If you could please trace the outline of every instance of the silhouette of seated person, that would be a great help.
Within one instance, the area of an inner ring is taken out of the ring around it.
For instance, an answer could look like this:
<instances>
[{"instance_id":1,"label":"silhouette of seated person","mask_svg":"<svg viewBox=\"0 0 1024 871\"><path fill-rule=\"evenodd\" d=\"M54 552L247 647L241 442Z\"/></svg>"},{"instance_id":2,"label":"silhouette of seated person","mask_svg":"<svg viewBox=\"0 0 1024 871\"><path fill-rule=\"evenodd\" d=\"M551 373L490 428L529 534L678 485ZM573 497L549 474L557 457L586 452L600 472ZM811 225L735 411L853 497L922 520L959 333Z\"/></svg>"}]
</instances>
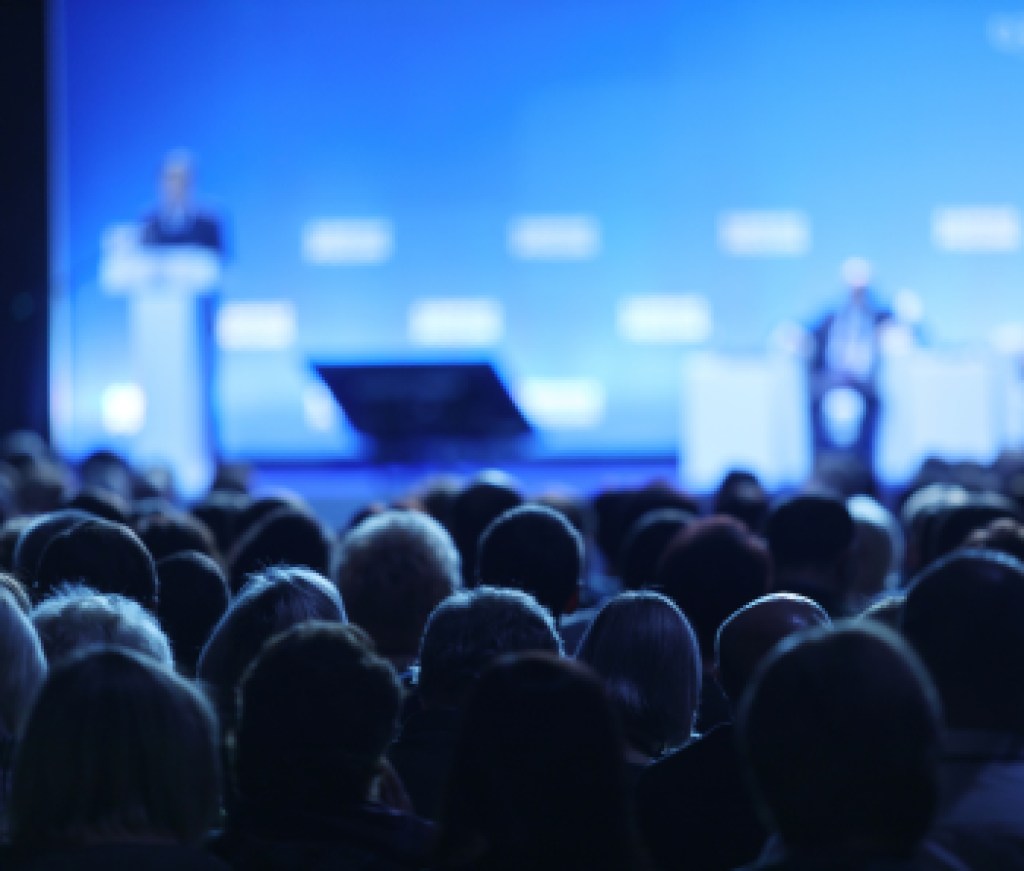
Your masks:
<instances>
[{"instance_id":1,"label":"silhouette of seated person","mask_svg":"<svg viewBox=\"0 0 1024 871\"><path fill-rule=\"evenodd\" d=\"M940 705L925 670L897 635L881 627L858 622L841 628L813 630L779 645L755 675L739 703L736 726L739 751L759 812L777 839L753 867L778 871L829 869L885 871L968 866L930 861L923 844L937 805L938 790L936 762L940 737Z\"/></svg>"},{"instance_id":2,"label":"silhouette of seated person","mask_svg":"<svg viewBox=\"0 0 1024 871\"><path fill-rule=\"evenodd\" d=\"M342 538L336 556L333 576L344 600L349 619L369 634L379 653L410 680L425 625L434 608L460 587L459 554L449 534L441 524L427 515L411 510L389 510L363 519Z\"/></svg>"},{"instance_id":3,"label":"silhouette of seated person","mask_svg":"<svg viewBox=\"0 0 1024 871\"><path fill-rule=\"evenodd\" d=\"M620 719L627 745L626 759L631 782L635 782L647 765L688 741L691 736L701 692L702 667L696 635L685 616L673 602L662 595L651 591L621 593L603 605L581 641L576 659L591 668L605 684L607 694Z\"/></svg>"},{"instance_id":4,"label":"silhouette of seated person","mask_svg":"<svg viewBox=\"0 0 1024 871\"><path fill-rule=\"evenodd\" d=\"M482 587L449 595L431 614L424 632L419 655L418 701L402 724L400 734L389 750L389 757L404 784L417 814L433 821L439 814L466 698L482 671L501 655L529 651L562 653L562 643L549 612L521 590Z\"/></svg>"},{"instance_id":5,"label":"silhouette of seated person","mask_svg":"<svg viewBox=\"0 0 1024 871\"><path fill-rule=\"evenodd\" d=\"M642 868L632 822L632 809L622 761L624 748L615 717L599 680L581 665L542 652L503 657L483 674L470 695L452 769L433 868L478 870L553 869L560 871L607 871Z\"/></svg>"},{"instance_id":6,"label":"silhouette of seated person","mask_svg":"<svg viewBox=\"0 0 1024 871\"><path fill-rule=\"evenodd\" d=\"M767 524L767 539L774 566L774 590L798 593L818 602L833 619L849 615L850 607L850 590L852 582L852 569L849 559L855 531L853 519L842 500L826 492L808 491L785 499L772 507Z\"/></svg>"},{"instance_id":7,"label":"silhouette of seated person","mask_svg":"<svg viewBox=\"0 0 1024 871\"><path fill-rule=\"evenodd\" d=\"M936 828L937 834L985 836L1019 847L1024 846L1024 817L1018 812L1024 801L1024 572L1024 565L1006 554L964 548L932 566L915 579L904 602L902 632L932 674L944 706L947 726L940 767L942 794Z\"/></svg>"},{"instance_id":8,"label":"silhouette of seated person","mask_svg":"<svg viewBox=\"0 0 1024 871\"><path fill-rule=\"evenodd\" d=\"M771 588L771 561L765 543L736 518L718 516L699 519L688 525L671 541L658 565L655 586L678 605L690 622L697 636L704 670L697 728L700 733L731 717L728 704L713 676L715 636L721 623L736 610L769 592Z\"/></svg>"},{"instance_id":9,"label":"silhouette of seated person","mask_svg":"<svg viewBox=\"0 0 1024 871\"><path fill-rule=\"evenodd\" d=\"M731 869L757 858L768 834L756 813L746 789L735 748L735 734L732 722L721 724L644 771L639 781L637 794L639 823L653 857L662 869ZM806 629L830 624L829 618L819 605L804 597L786 593L775 593L755 600L727 618L718 631L715 647L715 676L731 706L735 706L762 661L781 640Z\"/></svg>"},{"instance_id":10,"label":"silhouette of seated person","mask_svg":"<svg viewBox=\"0 0 1024 871\"><path fill-rule=\"evenodd\" d=\"M11 800L11 852L3 868L20 869L221 869L227 867L198 847L218 817L221 784L213 714L199 693L170 670L138 654L118 648L97 648L52 667L29 717L17 754Z\"/></svg>"},{"instance_id":11,"label":"silhouette of seated person","mask_svg":"<svg viewBox=\"0 0 1024 871\"><path fill-rule=\"evenodd\" d=\"M530 594L551 613L556 625L560 624L562 616L573 611L578 603L580 583L583 570L583 542L579 533L560 512L539 504L524 504L503 513L484 530L477 546L476 580L479 584L520 589Z\"/></svg>"},{"instance_id":12,"label":"silhouette of seated person","mask_svg":"<svg viewBox=\"0 0 1024 871\"><path fill-rule=\"evenodd\" d=\"M375 653L367 635L354 626L315 622L296 627L274 638L259 654L240 686L234 780L238 795L229 810L225 831L213 848L236 869L371 868L381 871L422 868L430 842L433 827L413 816L394 810L378 800L385 788L401 796L397 780L386 764L385 752L396 728L402 695L400 680L389 662Z\"/></svg>"}]
</instances>

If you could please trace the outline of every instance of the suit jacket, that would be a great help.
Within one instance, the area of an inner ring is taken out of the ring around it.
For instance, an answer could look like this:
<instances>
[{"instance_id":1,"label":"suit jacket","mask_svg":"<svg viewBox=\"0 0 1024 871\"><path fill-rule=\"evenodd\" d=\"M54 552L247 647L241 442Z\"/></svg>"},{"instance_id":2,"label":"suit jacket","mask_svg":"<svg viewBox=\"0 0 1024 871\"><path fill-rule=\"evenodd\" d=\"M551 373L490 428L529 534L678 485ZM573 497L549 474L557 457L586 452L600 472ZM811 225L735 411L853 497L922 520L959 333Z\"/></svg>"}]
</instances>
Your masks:
<instances>
[{"instance_id":1,"label":"suit jacket","mask_svg":"<svg viewBox=\"0 0 1024 871\"><path fill-rule=\"evenodd\" d=\"M164 221L159 212L154 212L144 219L141 239L144 245L165 246L193 245L206 248L223 255L225 248L220 222L213 216L200 212L191 213L181 225L171 225Z\"/></svg>"}]
</instances>

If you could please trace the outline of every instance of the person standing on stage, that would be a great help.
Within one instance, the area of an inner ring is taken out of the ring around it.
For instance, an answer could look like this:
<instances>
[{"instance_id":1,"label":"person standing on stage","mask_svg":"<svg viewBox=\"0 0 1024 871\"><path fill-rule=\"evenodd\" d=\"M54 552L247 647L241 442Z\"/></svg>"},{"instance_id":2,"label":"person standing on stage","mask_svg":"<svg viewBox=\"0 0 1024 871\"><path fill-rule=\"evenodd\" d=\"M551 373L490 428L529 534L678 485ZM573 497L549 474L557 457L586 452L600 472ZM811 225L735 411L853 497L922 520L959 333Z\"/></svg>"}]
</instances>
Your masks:
<instances>
[{"instance_id":1,"label":"person standing on stage","mask_svg":"<svg viewBox=\"0 0 1024 871\"><path fill-rule=\"evenodd\" d=\"M816 465L826 456L839 454L854 458L863 464L864 471L873 472L875 447L880 408L878 380L882 332L892 318L891 313L877 304L871 292L872 269L869 262L861 258L849 258L842 264L841 273L847 292L844 302L820 321L813 330L814 344L810 359L809 386L814 453Z\"/></svg>"}]
</instances>

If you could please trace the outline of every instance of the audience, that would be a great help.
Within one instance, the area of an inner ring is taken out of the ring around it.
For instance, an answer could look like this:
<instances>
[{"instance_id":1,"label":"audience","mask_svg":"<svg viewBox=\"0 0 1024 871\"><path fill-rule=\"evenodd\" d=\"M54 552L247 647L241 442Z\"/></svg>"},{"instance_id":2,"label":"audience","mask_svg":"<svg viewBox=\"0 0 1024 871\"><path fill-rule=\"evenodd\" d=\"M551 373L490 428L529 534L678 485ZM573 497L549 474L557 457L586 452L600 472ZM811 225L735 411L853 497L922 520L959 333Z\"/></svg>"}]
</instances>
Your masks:
<instances>
[{"instance_id":1,"label":"audience","mask_svg":"<svg viewBox=\"0 0 1024 871\"><path fill-rule=\"evenodd\" d=\"M185 507L162 477L141 475L119 456L100 450L74 470L35 439L2 438L0 450L0 868L212 868L523 869L841 869L845 871L1024 869L1024 564L1019 457L992 464L928 462L904 493L842 499L818 489L773 502L754 474L737 470L701 505L665 481L593 496L546 485L532 495L500 473L437 480L415 492L370 494L334 549L325 521L294 496L250 494L248 476L225 472L201 501ZM230 765L233 786L220 796L218 764ZM837 493L860 489L832 469ZM856 618L830 630L830 617ZM941 721L929 680L946 710Z\"/></svg>"},{"instance_id":2,"label":"audience","mask_svg":"<svg viewBox=\"0 0 1024 871\"><path fill-rule=\"evenodd\" d=\"M428 819L437 819L450 767L466 697L483 670L502 654L536 651L562 654L562 644L550 613L523 591L482 586L472 590L457 592L446 599L433 611L425 627L419 654L418 702L404 720L400 734L389 750L389 756L404 784L417 813Z\"/></svg>"},{"instance_id":3,"label":"audience","mask_svg":"<svg viewBox=\"0 0 1024 871\"><path fill-rule=\"evenodd\" d=\"M351 621L367 632L374 641L377 651L391 662L400 673L407 671L415 662L424 627L430 614L439 603L461 586L458 552L450 536L438 522L424 514L408 510L392 510L367 518L350 531L340 542L333 573Z\"/></svg>"}]
</instances>

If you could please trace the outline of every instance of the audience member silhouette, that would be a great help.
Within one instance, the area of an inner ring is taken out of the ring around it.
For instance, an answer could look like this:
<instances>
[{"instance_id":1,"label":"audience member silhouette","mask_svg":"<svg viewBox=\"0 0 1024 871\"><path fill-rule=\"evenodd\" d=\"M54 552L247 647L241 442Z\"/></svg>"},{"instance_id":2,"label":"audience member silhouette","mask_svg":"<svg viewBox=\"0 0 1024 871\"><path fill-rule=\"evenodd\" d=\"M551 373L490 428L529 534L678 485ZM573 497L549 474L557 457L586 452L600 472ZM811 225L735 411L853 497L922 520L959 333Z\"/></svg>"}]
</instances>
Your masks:
<instances>
[{"instance_id":1,"label":"audience member silhouette","mask_svg":"<svg viewBox=\"0 0 1024 871\"><path fill-rule=\"evenodd\" d=\"M854 523L844 503L838 498L827 493L811 491L792 496L773 506L767 522L767 538L774 566L774 589L804 595L816 601L834 618L847 616L851 608L848 601L851 569L849 562L850 549L854 540Z\"/></svg>"},{"instance_id":2,"label":"audience member silhouette","mask_svg":"<svg viewBox=\"0 0 1024 871\"><path fill-rule=\"evenodd\" d=\"M732 470L725 475L712 499L712 510L714 514L730 516L739 520L752 532L759 534L763 531L769 512L770 500L767 492L755 474L745 470Z\"/></svg>"},{"instance_id":3,"label":"audience member silhouette","mask_svg":"<svg viewBox=\"0 0 1024 871\"><path fill-rule=\"evenodd\" d=\"M188 513L177 511L155 511L144 516L137 520L134 526L135 531L149 551L155 561L186 551L198 552L220 562L220 555L213 535L203 522Z\"/></svg>"},{"instance_id":4,"label":"audience member silhouette","mask_svg":"<svg viewBox=\"0 0 1024 871\"><path fill-rule=\"evenodd\" d=\"M212 631L228 607L229 593L226 579L220 565L207 555L193 551L183 551L161 559L156 565L160 588L157 615L170 640L179 672L186 676L193 676L200 653Z\"/></svg>"},{"instance_id":5,"label":"audience member silhouette","mask_svg":"<svg viewBox=\"0 0 1024 871\"><path fill-rule=\"evenodd\" d=\"M524 497L518 485L506 474L494 471L486 471L475 476L456 494L449 507L448 516L448 527L459 553L463 586L470 588L476 585L477 547L482 533L499 515L524 503Z\"/></svg>"},{"instance_id":6,"label":"audience member silhouette","mask_svg":"<svg viewBox=\"0 0 1024 871\"><path fill-rule=\"evenodd\" d=\"M325 577L329 572L331 542L324 527L316 517L305 509L292 506L277 509L253 521L237 541L227 559L229 584L233 594L238 594L250 576L272 566L279 565L302 566Z\"/></svg>"},{"instance_id":7,"label":"audience member silhouette","mask_svg":"<svg viewBox=\"0 0 1024 871\"><path fill-rule=\"evenodd\" d=\"M695 521L695 516L679 509L663 508L647 512L638 519L627 533L621 545L617 566L617 573L624 589L634 590L653 586L656 582L657 567L669 544L679 532Z\"/></svg>"},{"instance_id":8,"label":"audience member silhouette","mask_svg":"<svg viewBox=\"0 0 1024 871\"><path fill-rule=\"evenodd\" d=\"M239 702L235 778L238 794L217 849L235 869L368 868L384 871L421 868L430 844L431 826L413 817L388 808L374 800L380 779L388 776L384 754L394 732L401 703L401 685L391 665L375 653L367 636L356 627L324 623L306 623L277 636L261 651L242 681Z\"/></svg>"},{"instance_id":9,"label":"audience member silhouette","mask_svg":"<svg viewBox=\"0 0 1024 871\"><path fill-rule=\"evenodd\" d=\"M663 869L731 869L756 859L768 834L756 813L745 784L735 749L735 735L732 723L723 723L645 770L639 780L637 794L639 823L655 861ZM716 633L714 673L731 707L735 705L758 666L779 641L806 628L827 625L830 620L820 606L804 597L786 593L774 593L755 600L729 616Z\"/></svg>"},{"instance_id":10,"label":"audience member silhouette","mask_svg":"<svg viewBox=\"0 0 1024 871\"><path fill-rule=\"evenodd\" d=\"M533 595L539 603L549 610L557 624L563 615L572 612L577 605L584 558L582 537L561 513L538 504L525 504L503 513L486 528L480 537L477 549L476 582L480 584L521 589Z\"/></svg>"},{"instance_id":11,"label":"audience member silhouette","mask_svg":"<svg viewBox=\"0 0 1024 871\"><path fill-rule=\"evenodd\" d=\"M582 639L576 658L591 668L603 682L623 728L630 774L635 779L648 763L690 740L701 692L702 664L696 636L688 620L672 601L657 592L625 592L604 604Z\"/></svg>"},{"instance_id":12,"label":"audience member silhouette","mask_svg":"<svg viewBox=\"0 0 1024 871\"><path fill-rule=\"evenodd\" d=\"M716 633L722 622L738 608L769 592L771 585L771 561L764 543L736 519L729 517L712 517L699 519L686 527L670 543L657 567L656 587L676 603L687 617L696 632L705 673L699 712L698 731L703 731L730 718L728 706L712 674Z\"/></svg>"},{"instance_id":13,"label":"audience member silhouette","mask_svg":"<svg viewBox=\"0 0 1024 871\"><path fill-rule=\"evenodd\" d=\"M930 681L918 660L894 633L862 623L839 628L813 630L779 646L754 677L739 704L736 729L740 755L750 777L753 793L765 820L781 841L781 849L763 858L756 867L776 869L913 869L933 867L914 860L933 818L937 800L937 758L941 709Z\"/></svg>"},{"instance_id":14,"label":"audience member silhouette","mask_svg":"<svg viewBox=\"0 0 1024 871\"><path fill-rule=\"evenodd\" d=\"M11 801L12 853L9 866L16 869L101 869L124 868L197 869L225 867L198 849L219 810L220 780L213 715L199 693L173 673L146 658L125 650L101 648L55 665L43 685L17 750Z\"/></svg>"},{"instance_id":15,"label":"audience member silhouette","mask_svg":"<svg viewBox=\"0 0 1024 871\"><path fill-rule=\"evenodd\" d=\"M173 668L174 661L169 641L154 615L140 606L135 600L116 594L100 593L82 585L68 584L60 587L34 609L31 616L48 661L53 664L96 645L114 646L130 650L150 658L166 667Z\"/></svg>"},{"instance_id":16,"label":"audience member silhouette","mask_svg":"<svg viewBox=\"0 0 1024 871\"><path fill-rule=\"evenodd\" d=\"M481 871L546 868L562 871L621 871L645 867L638 856L622 759L624 747L615 718L599 681L582 666L547 654L533 653L504 658L483 673L469 698L443 812L435 867Z\"/></svg>"},{"instance_id":17,"label":"audience member silhouette","mask_svg":"<svg viewBox=\"0 0 1024 871\"><path fill-rule=\"evenodd\" d=\"M484 669L501 655L529 651L539 651L560 654L563 647L551 615L529 595L519 590L482 586L472 590L456 592L441 603L430 616L424 631L419 656L418 706L414 706L402 724L399 737L390 748L389 756L404 784L417 814L429 819L437 819L448 777L466 697Z\"/></svg>"},{"instance_id":18,"label":"audience member silhouette","mask_svg":"<svg viewBox=\"0 0 1024 871\"><path fill-rule=\"evenodd\" d=\"M158 582L153 559L139 538L126 526L99 519L90 519L76 525L52 538L40 557L32 596L38 601L65 583L81 583L99 592L119 594L133 599L149 610L155 610L158 596Z\"/></svg>"},{"instance_id":19,"label":"audience member silhouette","mask_svg":"<svg viewBox=\"0 0 1024 871\"><path fill-rule=\"evenodd\" d=\"M432 610L460 586L459 555L447 531L436 521L425 514L408 510L391 510L364 520L342 539L335 562L334 575L351 621L366 631L374 641L378 652L385 657L402 673L415 662L423 629Z\"/></svg>"},{"instance_id":20,"label":"audience member silhouette","mask_svg":"<svg viewBox=\"0 0 1024 871\"><path fill-rule=\"evenodd\" d=\"M40 558L50 541L57 535L91 518L88 513L74 509L63 509L34 517L21 532L14 547L12 568L19 581L24 585L34 601L38 601L42 596L37 595L37 575Z\"/></svg>"}]
</instances>

